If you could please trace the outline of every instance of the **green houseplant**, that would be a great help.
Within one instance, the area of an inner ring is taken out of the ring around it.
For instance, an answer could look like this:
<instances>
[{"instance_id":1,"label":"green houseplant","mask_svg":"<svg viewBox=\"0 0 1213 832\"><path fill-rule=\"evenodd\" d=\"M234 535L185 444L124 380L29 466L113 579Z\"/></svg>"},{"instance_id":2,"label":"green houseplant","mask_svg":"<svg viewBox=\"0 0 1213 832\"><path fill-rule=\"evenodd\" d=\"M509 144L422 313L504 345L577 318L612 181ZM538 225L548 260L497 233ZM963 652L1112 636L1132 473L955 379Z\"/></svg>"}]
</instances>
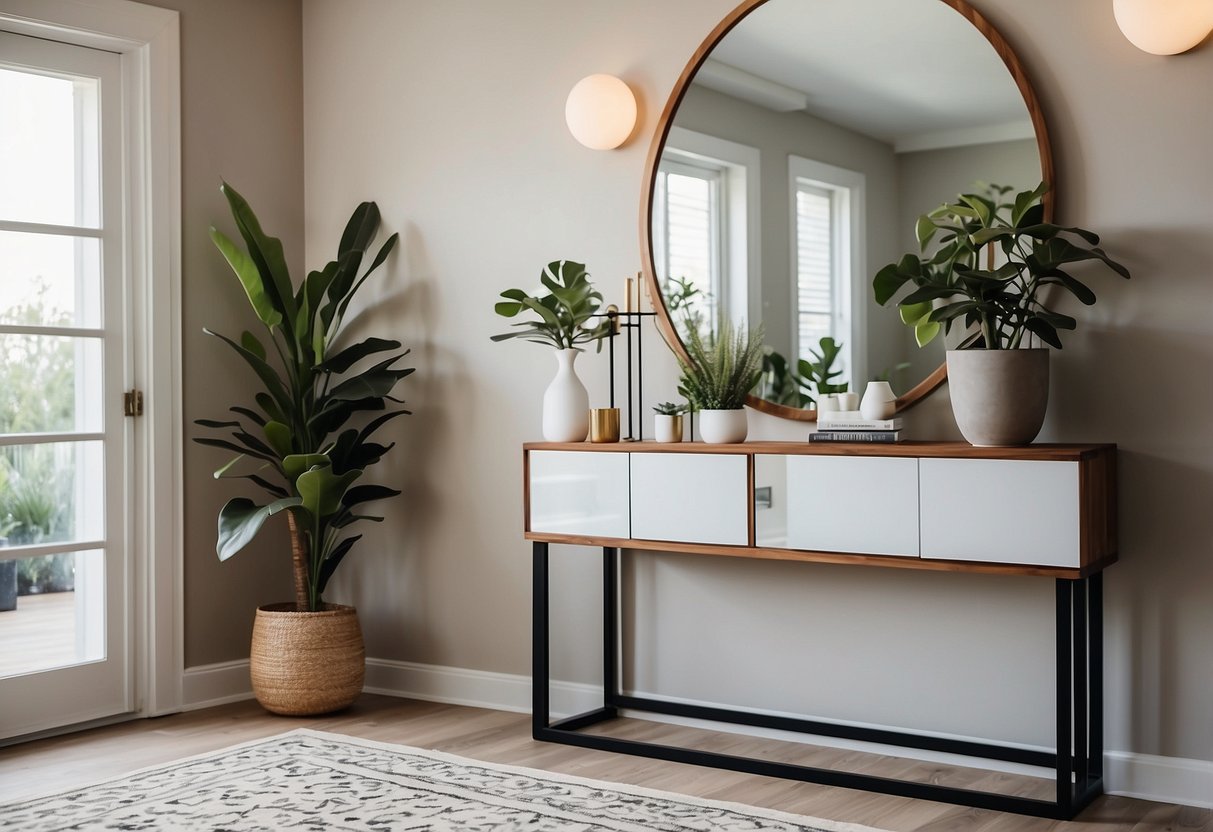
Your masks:
<instances>
[{"instance_id":1,"label":"green houseplant","mask_svg":"<svg viewBox=\"0 0 1213 832\"><path fill-rule=\"evenodd\" d=\"M495 304L495 313L511 319L525 312L533 313L535 318L515 323L511 331L491 336L493 342L521 338L530 342L553 346L556 350L557 374L546 390L543 399L542 433L546 440L556 442L577 442L585 440L589 429L589 403L587 390L575 374L574 362L581 350L580 345L593 342L601 349L602 339L611 333L612 321L599 312L603 296L592 286L584 264L568 260L550 262L540 273L540 282L546 292L535 297L521 289L507 289L500 294L503 299Z\"/></svg>"},{"instance_id":2,"label":"green houseplant","mask_svg":"<svg viewBox=\"0 0 1213 832\"><path fill-rule=\"evenodd\" d=\"M682 372L679 391L699 414L700 432L707 443L743 442L749 430L744 407L747 396L762 377L763 329L751 330L735 326L723 317L718 323L715 334L704 337L698 330L689 330L686 346L689 361L679 360Z\"/></svg>"},{"instance_id":3,"label":"green houseplant","mask_svg":"<svg viewBox=\"0 0 1213 832\"><path fill-rule=\"evenodd\" d=\"M200 426L227 435L198 437L195 441L236 454L214 473L217 478L243 478L269 495L264 505L242 496L229 500L219 512L217 554L224 561L244 549L271 516L285 511L290 531L295 602L259 608L252 653L254 690L265 707L283 713L317 713L344 707L360 692L363 669L361 637L353 608L323 603L326 584L362 535L351 535L348 530L359 521L383 519L362 512L366 503L398 495L400 491L380 485L354 484L393 447L373 441L374 434L390 420L408 413L391 394L399 381L414 371L396 365L407 353L399 341L374 337L347 344L341 335L352 298L393 250L399 235L391 235L364 268L364 261L381 222L377 205L368 201L358 206L344 229L335 259L296 286L290 280L280 240L265 234L247 201L226 182L221 188L244 243L244 249L212 226L210 237L233 270L265 332L259 337L245 330L237 340L206 329L230 347L249 366L262 385L253 402L228 408L235 418L196 420ZM324 634L336 635L335 653L317 664L315 677L305 675L301 662L315 662ZM294 634L299 656L286 655L287 632ZM345 685L335 685L342 664L350 664ZM336 618L350 619L338 633ZM288 684L299 683L284 696L280 695Z\"/></svg>"},{"instance_id":4,"label":"green houseplant","mask_svg":"<svg viewBox=\"0 0 1213 832\"><path fill-rule=\"evenodd\" d=\"M896 299L902 321L913 328L919 345L925 345L960 321L969 330L957 349L948 351L948 369L953 406L959 429L973 445L1011 445L1031 442L1043 424L1048 392L1048 350L1028 347L1032 335L1051 347L1062 348L1059 331L1075 329L1076 319L1051 309L1046 301L1051 287L1058 287L1088 306L1096 301L1093 291L1070 272L1071 265L1094 261L1127 279L1130 272L1098 247L1099 236L1088 230L1046 222L1042 198L1048 189L1044 183L1033 189L1010 195L1011 187L993 185L984 194L967 193L917 219L916 232L922 258L912 253L878 271L873 282L876 301L884 305Z\"/></svg>"}]
</instances>

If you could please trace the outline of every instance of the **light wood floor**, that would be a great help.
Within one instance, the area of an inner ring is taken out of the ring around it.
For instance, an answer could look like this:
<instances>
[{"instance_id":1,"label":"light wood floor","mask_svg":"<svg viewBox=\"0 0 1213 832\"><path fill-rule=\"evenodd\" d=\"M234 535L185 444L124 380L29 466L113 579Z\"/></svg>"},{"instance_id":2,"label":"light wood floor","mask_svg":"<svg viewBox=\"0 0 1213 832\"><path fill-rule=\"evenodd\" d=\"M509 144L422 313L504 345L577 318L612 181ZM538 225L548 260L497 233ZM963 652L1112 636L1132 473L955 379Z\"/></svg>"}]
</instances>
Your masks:
<instances>
[{"instance_id":1,"label":"light wood floor","mask_svg":"<svg viewBox=\"0 0 1213 832\"><path fill-rule=\"evenodd\" d=\"M18 597L17 609L0 612L0 677L71 664L80 660L76 653L75 592L63 592Z\"/></svg>"},{"instance_id":2,"label":"light wood floor","mask_svg":"<svg viewBox=\"0 0 1213 832\"><path fill-rule=\"evenodd\" d=\"M0 749L0 802L72 787L155 764L302 727L445 751L481 760L519 765L869 825L895 832L1172 832L1213 832L1213 811L1114 797L1102 797L1075 821L1065 823L690 766L532 741L528 715L365 695L350 710L326 718L292 719L268 715L252 701L154 719L137 721ZM636 720L621 720L610 726L613 735L642 737L757 756L784 757L792 753L810 764L825 762L862 771L1029 794L1038 786L1033 779L794 744Z\"/></svg>"}]
</instances>

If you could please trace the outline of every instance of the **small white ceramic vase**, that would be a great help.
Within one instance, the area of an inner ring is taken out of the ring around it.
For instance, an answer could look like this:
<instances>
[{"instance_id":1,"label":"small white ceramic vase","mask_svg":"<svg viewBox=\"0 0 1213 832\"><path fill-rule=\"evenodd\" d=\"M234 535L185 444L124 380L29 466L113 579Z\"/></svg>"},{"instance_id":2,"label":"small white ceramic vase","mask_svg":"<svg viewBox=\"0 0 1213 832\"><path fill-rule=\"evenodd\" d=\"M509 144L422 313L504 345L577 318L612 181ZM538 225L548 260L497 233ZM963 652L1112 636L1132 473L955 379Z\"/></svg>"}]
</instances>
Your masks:
<instances>
[{"instance_id":1,"label":"small white ceramic vase","mask_svg":"<svg viewBox=\"0 0 1213 832\"><path fill-rule=\"evenodd\" d=\"M748 421L746 412L743 408L735 410L700 410L697 415L701 435L705 443L717 444L739 443L744 441L748 434Z\"/></svg>"},{"instance_id":2,"label":"small white ceramic vase","mask_svg":"<svg viewBox=\"0 0 1213 832\"><path fill-rule=\"evenodd\" d=\"M663 443L675 443L683 441L683 415L656 414L654 418L654 437L656 442Z\"/></svg>"},{"instance_id":3,"label":"small white ceramic vase","mask_svg":"<svg viewBox=\"0 0 1213 832\"><path fill-rule=\"evenodd\" d=\"M861 415L866 419L872 420L891 419L895 413L895 402L896 398L889 383L885 381L870 381L867 386L859 406Z\"/></svg>"},{"instance_id":4,"label":"small white ceramic vase","mask_svg":"<svg viewBox=\"0 0 1213 832\"><path fill-rule=\"evenodd\" d=\"M574 363L580 351L575 349L565 349L555 352L558 367L556 375L544 393L542 417L542 432L545 440L552 442L581 442L585 440L589 431L589 400L587 391L575 372Z\"/></svg>"}]
</instances>

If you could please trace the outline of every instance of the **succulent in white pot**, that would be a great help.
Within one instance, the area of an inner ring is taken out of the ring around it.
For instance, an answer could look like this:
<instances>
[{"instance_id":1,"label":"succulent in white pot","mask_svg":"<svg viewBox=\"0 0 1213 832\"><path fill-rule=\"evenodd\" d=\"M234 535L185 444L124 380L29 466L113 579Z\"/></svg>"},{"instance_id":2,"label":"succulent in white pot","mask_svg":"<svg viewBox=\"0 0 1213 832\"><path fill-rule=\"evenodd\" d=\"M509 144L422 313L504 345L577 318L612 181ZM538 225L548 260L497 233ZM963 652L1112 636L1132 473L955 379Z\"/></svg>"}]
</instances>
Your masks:
<instances>
[{"instance_id":1,"label":"succulent in white pot","mask_svg":"<svg viewBox=\"0 0 1213 832\"><path fill-rule=\"evenodd\" d=\"M654 406L654 439L660 443L675 443L683 441L683 415L688 409L688 405L670 402L663 402Z\"/></svg>"}]
</instances>

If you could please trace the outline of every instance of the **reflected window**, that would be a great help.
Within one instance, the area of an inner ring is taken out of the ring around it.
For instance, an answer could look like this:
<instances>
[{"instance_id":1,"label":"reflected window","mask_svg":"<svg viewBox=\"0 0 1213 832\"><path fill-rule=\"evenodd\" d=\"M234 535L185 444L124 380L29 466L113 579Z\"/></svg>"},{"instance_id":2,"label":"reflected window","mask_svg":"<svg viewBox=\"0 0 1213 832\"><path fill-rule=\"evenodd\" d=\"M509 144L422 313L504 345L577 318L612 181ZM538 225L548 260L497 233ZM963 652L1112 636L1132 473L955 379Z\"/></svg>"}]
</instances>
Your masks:
<instances>
[{"instance_id":1,"label":"reflected window","mask_svg":"<svg viewBox=\"0 0 1213 832\"><path fill-rule=\"evenodd\" d=\"M861 173L790 155L789 178L792 201L794 260L791 264L793 295L790 299L794 309L793 354L800 359L812 361L822 338L831 337L842 346L835 367L844 371L843 379L858 383L866 374L860 331L860 309L853 308L853 299L858 299L862 305L864 278L862 271L862 212L864 177Z\"/></svg>"},{"instance_id":2,"label":"reflected window","mask_svg":"<svg viewBox=\"0 0 1213 832\"><path fill-rule=\"evenodd\" d=\"M723 282L722 274L725 188L724 169L705 162L676 161L666 158L659 167L654 208L654 256L659 279L676 321L695 325L714 320Z\"/></svg>"}]
</instances>

